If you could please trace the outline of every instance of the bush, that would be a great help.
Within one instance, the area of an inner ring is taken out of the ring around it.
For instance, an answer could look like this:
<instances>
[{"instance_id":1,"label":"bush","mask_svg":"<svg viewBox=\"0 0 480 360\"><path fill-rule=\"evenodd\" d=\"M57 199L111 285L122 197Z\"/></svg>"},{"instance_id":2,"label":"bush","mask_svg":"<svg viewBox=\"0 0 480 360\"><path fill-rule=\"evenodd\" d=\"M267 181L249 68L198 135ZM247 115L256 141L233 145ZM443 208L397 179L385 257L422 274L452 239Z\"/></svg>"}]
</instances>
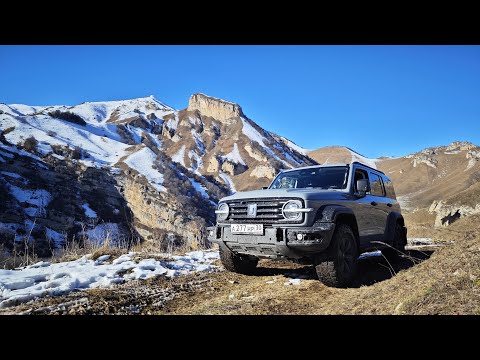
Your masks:
<instances>
[{"instance_id":1,"label":"bush","mask_svg":"<svg viewBox=\"0 0 480 360\"><path fill-rule=\"evenodd\" d=\"M56 111L50 112L48 114L49 116L60 119L77 124L84 126L86 125L86 122L78 115L67 111L63 112L59 110L54 110Z\"/></svg>"},{"instance_id":2,"label":"bush","mask_svg":"<svg viewBox=\"0 0 480 360\"><path fill-rule=\"evenodd\" d=\"M6 135L14 130L15 130L15 126L11 126L13 127L10 127L6 129L2 132L2 135Z\"/></svg>"},{"instance_id":3,"label":"bush","mask_svg":"<svg viewBox=\"0 0 480 360\"><path fill-rule=\"evenodd\" d=\"M77 160L82 159L83 151L80 147L76 146L72 152L72 156L71 154L72 159L76 159Z\"/></svg>"},{"instance_id":4,"label":"bush","mask_svg":"<svg viewBox=\"0 0 480 360\"><path fill-rule=\"evenodd\" d=\"M38 145L38 141L34 138L36 137L31 136L24 141L23 148L27 151L32 152L36 151Z\"/></svg>"}]
</instances>

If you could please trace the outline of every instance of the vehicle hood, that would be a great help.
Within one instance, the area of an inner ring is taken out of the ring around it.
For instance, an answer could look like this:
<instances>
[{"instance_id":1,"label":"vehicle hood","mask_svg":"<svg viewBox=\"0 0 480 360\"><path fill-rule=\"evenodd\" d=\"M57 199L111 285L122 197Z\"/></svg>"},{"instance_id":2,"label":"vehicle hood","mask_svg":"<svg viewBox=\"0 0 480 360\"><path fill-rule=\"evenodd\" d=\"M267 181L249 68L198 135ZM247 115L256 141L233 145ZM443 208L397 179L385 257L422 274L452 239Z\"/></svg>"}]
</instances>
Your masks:
<instances>
[{"instance_id":1,"label":"vehicle hood","mask_svg":"<svg viewBox=\"0 0 480 360\"><path fill-rule=\"evenodd\" d=\"M232 195L222 198L219 202L249 199L282 198L300 198L306 200L328 200L343 199L350 196L348 192L341 191L314 189L265 189L261 190L256 190L252 191L238 192Z\"/></svg>"}]
</instances>

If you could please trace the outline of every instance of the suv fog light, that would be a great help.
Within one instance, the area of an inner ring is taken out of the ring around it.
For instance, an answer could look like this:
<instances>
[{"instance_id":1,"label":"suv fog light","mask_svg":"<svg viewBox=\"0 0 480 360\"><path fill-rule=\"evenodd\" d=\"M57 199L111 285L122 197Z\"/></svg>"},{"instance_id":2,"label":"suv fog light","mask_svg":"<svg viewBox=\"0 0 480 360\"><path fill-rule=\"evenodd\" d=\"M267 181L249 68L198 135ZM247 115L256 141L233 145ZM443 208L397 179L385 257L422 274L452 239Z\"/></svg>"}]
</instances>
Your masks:
<instances>
[{"instance_id":1,"label":"suv fog light","mask_svg":"<svg viewBox=\"0 0 480 360\"><path fill-rule=\"evenodd\" d=\"M304 236L304 235L300 233L296 235L297 239L298 240L303 240Z\"/></svg>"}]
</instances>

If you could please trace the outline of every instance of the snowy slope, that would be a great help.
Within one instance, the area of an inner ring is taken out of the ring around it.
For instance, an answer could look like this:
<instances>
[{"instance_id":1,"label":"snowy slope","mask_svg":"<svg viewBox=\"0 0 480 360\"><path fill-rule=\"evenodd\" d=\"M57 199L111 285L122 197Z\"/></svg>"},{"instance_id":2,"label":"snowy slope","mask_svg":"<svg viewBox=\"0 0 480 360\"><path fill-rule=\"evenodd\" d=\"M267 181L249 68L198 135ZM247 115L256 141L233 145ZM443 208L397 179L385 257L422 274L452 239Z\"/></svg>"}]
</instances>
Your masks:
<instances>
[{"instance_id":1,"label":"snowy slope","mask_svg":"<svg viewBox=\"0 0 480 360\"><path fill-rule=\"evenodd\" d=\"M5 135L6 140L13 144L22 143L27 137L34 136L39 143L38 150L41 154L45 155L53 152L51 145L69 146L71 148L79 147L87 152L90 157L85 161L91 166L112 165L125 155L125 149L129 146L120 141L120 136L110 128L99 128L88 125L84 127L79 125L45 115L18 117L0 114L0 131L13 127L14 130Z\"/></svg>"},{"instance_id":2,"label":"snowy slope","mask_svg":"<svg viewBox=\"0 0 480 360\"><path fill-rule=\"evenodd\" d=\"M136 170L140 173L145 176L151 185L155 187L159 191L166 191L166 187L162 186L163 182L163 175L157 170L153 168L154 163L156 159L156 156L154 152L148 148L144 148L141 150L136 152L128 157L124 162L132 168Z\"/></svg>"},{"instance_id":3,"label":"snowy slope","mask_svg":"<svg viewBox=\"0 0 480 360\"><path fill-rule=\"evenodd\" d=\"M84 156L79 160L88 166L100 168L105 166L112 167L119 162L121 158L128 157L125 163L138 171L148 179L157 190L164 191L162 175L156 170L152 168L156 155L142 143L142 138L148 137L154 145L160 148L161 142L157 135L151 133L149 129L162 124L164 116L177 111L151 96L148 97L121 101L87 102L74 106L32 106L16 104L12 105L0 104L0 133L8 129L4 139L13 144L22 144L28 137L33 136L38 142L37 151L44 156L49 154L63 160L62 156L55 154L52 147L59 146L73 149L78 148L82 150ZM49 112L58 110L75 114L81 117L87 124L82 125L50 116ZM14 147L0 144L1 147L31 157L36 156L27 152L19 150ZM131 144L131 140L141 146L137 154L131 154L127 149ZM141 119L149 126L143 128L136 127L134 123L128 123L129 119ZM4 157L1 153L0 162L5 162ZM34 157L41 162L40 158Z\"/></svg>"},{"instance_id":4,"label":"snowy slope","mask_svg":"<svg viewBox=\"0 0 480 360\"><path fill-rule=\"evenodd\" d=\"M245 166L246 165L240 154L239 150L238 149L237 143L235 143L234 146L233 150L229 153L222 157L224 160L228 160L234 163L241 164Z\"/></svg>"},{"instance_id":5,"label":"snowy slope","mask_svg":"<svg viewBox=\"0 0 480 360\"><path fill-rule=\"evenodd\" d=\"M281 137L281 138L288 147L294 150L303 155L307 155L307 153L311 150L305 149L301 147L284 137Z\"/></svg>"},{"instance_id":6,"label":"snowy slope","mask_svg":"<svg viewBox=\"0 0 480 360\"><path fill-rule=\"evenodd\" d=\"M165 115L173 112L176 110L159 101L152 96L149 97L118 101L94 102L87 102L68 108L68 111L72 112L82 117L85 121L93 124L98 123L103 123L115 116L115 121L119 121L131 118L141 114L154 113L156 117L161 119Z\"/></svg>"}]
</instances>

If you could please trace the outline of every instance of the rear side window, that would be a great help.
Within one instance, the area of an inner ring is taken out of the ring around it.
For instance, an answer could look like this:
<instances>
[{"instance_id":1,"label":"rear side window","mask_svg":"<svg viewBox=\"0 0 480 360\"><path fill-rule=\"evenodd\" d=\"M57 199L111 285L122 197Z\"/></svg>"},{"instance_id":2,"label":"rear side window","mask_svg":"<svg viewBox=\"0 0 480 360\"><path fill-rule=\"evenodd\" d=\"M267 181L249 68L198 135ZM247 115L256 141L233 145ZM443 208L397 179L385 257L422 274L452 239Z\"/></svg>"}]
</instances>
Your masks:
<instances>
[{"instance_id":1,"label":"rear side window","mask_svg":"<svg viewBox=\"0 0 480 360\"><path fill-rule=\"evenodd\" d=\"M383 177L383 181L385 188L387 197L392 199L396 199L396 195L394 189L392 181L387 177Z\"/></svg>"},{"instance_id":2,"label":"rear side window","mask_svg":"<svg viewBox=\"0 0 480 360\"><path fill-rule=\"evenodd\" d=\"M385 194L381 178L377 175L378 174L370 173L370 178L371 192L370 190L371 195L378 196L385 196Z\"/></svg>"}]
</instances>

